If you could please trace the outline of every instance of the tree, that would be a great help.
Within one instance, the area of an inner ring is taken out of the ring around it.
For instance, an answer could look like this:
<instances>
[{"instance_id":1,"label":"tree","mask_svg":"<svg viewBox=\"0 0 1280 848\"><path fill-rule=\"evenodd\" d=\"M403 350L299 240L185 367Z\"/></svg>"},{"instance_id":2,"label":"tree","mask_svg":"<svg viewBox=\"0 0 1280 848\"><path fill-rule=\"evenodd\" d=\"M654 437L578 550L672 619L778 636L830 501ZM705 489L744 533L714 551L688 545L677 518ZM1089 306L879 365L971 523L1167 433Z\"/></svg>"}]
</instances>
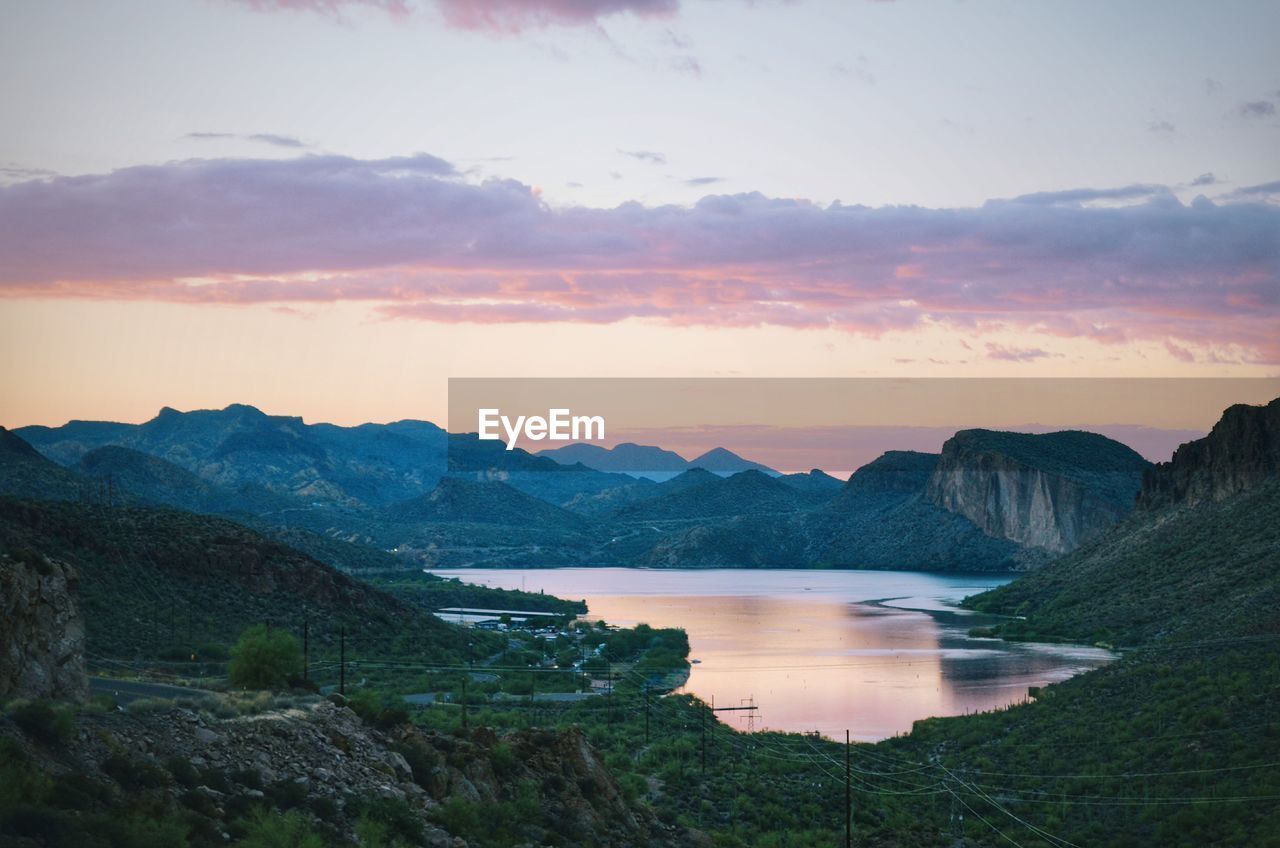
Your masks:
<instances>
[{"instance_id":1,"label":"tree","mask_svg":"<svg viewBox=\"0 0 1280 848\"><path fill-rule=\"evenodd\" d=\"M296 638L286 631L279 629L272 629L264 625L256 625L244 630L236 646L232 649L229 676L231 684L248 688L267 689L283 687L300 674L303 662L301 650Z\"/></svg>"}]
</instances>

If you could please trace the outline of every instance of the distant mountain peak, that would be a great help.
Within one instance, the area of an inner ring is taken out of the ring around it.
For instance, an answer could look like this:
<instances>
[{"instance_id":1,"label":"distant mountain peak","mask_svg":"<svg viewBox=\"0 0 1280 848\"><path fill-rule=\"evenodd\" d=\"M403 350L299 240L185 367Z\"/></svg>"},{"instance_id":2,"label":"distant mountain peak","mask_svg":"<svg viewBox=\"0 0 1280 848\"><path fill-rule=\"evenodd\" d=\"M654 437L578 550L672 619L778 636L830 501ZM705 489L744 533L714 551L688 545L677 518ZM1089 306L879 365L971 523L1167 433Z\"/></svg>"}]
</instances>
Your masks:
<instances>
[{"instance_id":1,"label":"distant mountain peak","mask_svg":"<svg viewBox=\"0 0 1280 848\"><path fill-rule=\"evenodd\" d=\"M756 470L773 477L780 476L779 472L765 465L748 460L730 450L723 447L714 447L694 459L689 461L689 465L703 468L709 471L720 473L735 473L748 470Z\"/></svg>"}]
</instances>

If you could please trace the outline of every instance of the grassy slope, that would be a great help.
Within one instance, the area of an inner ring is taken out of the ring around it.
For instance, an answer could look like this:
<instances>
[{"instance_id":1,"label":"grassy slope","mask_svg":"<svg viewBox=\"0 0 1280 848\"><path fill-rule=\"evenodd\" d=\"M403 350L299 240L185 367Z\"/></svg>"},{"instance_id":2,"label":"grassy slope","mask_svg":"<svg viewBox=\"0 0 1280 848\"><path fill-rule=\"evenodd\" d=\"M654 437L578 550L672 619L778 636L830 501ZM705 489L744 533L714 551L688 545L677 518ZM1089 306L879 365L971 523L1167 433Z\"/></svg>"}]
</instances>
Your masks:
<instances>
[{"instance_id":1,"label":"grassy slope","mask_svg":"<svg viewBox=\"0 0 1280 848\"><path fill-rule=\"evenodd\" d=\"M1280 720L1273 707L1280 688L1280 604L1280 480L1222 503L1139 516L1047 568L970 601L970 607L1028 616L1004 626L1012 637L1113 638L1134 648L1111 666L1045 689L1032 704L994 713L919 722L909 736L876 747L890 762L925 764L913 781L953 788L982 815L1022 846L1054 844L1011 817L1016 816L1074 845L1122 846L1280 845ZM1003 839L970 816L969 835L997 845ZM943 820L950 810L921 803L921 815Z\"/></svg>"},{"instance_id":2,"label":"grassy slope","mask_svg":"<svg viewBox=\"0 0 1280 848\"><path fill-rule=\"evenodd\" d=\"M86 620L88 651L97 657L128 658L187 652L205 643L228 644L248 625L265 621L301 634L304 615L309 618L312 649L318 657L335 650L339 627L346 626L350 655L415 656L445 662L463 658L469 641L492 641L483 634L471 635L280 543L227 520L162 509L100 507L73 503L37 502L0 498L0 550L14 557L50 556L70 562L80 573L79 591Z\"/></svg>"},{"instance_id":3,"label":"grassy slope","mask_svg":"<svg viewBox=\"0 0 1280 848\"><path fill-rule=\"evenodd\" d=\"M1007 636L1059 636L1080 641L1106 641L1122 645L1140 645L1162 638L1209 638L1220 634L1249 635L1280 630L1280 506L1279 480L1226 501L1135 516L1127 524L1024 578L969 600L967 605L980 611L1026 616L1028 621L1011 622L1002 628Z\"/></svg>"}]
</instances>

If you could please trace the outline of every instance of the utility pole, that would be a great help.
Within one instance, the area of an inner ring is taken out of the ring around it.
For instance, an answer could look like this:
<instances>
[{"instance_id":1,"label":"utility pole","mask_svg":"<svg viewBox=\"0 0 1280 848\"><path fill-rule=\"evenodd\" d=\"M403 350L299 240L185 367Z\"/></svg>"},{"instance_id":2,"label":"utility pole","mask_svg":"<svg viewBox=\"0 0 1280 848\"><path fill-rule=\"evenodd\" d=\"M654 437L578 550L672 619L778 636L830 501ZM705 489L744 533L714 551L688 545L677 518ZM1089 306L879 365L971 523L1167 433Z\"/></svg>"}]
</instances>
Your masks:
<instances>
[{"instance_id":1,"label":"utility pole","mask_svg":"<svg viewBox=\"0 0 1280 848\"><path fill-rule=\"evenodd\" d=\"M607 663L606 679L607 689L606 695L607 699L609 722L613 723L615 719L615 713L613 699L613 676L611 663Z\"/></svg>"},{"instance_id":2,"label":"utility pole","mask_svg":"<svg viewBox=\"0 0 1280 848\"><path fill-rule=\"evenodd\" d=\"M650 741L650 708L649 685L647 680L644 685L645 714L644 735L646 746Z\"/></svg>"},{"instance_id":3,"label":"utility pole","mask_svg":"<svg viewBox=\"0 0 1280 848\"><path fill-rule=\"evenodd\" d=\"M851 757L850 734L846 729L846 739L845 762L846 767L845 804L845 842L846 848L852 848L852 812L851 789Z\"/></svg>"},{"instance_id":4,"label":"utility pole","mask_svg":"<svg viewBox=\"0 0 1280 848\"><path fill-rule=\"evenodd\" d=\"M303 677L304 681L309 680L309 621L306 615L305 606L304 609L304 630L303 634L304 664L304 672Z\"/></svg>"},{"instance_id":5,"label":"utility pole","mask_svg":"<svg viewBox=\"0 0 1280 848\"><path fill-rule=\"evenodd\" d=\"M345 624L340 628L340 670L339 693L345 697Z\"/></svg>"},{"instance_id":6,"label":"utility pole","mask_svg":"<svg viewBox=\"0 0 1280 848\"><path fill-rule=\"evenodd\" d=\"M700 711L701 719L701 769L704 776L706 769L706 741L707 719L708 711L705 709Z\"/></svg>"}]
</instances>

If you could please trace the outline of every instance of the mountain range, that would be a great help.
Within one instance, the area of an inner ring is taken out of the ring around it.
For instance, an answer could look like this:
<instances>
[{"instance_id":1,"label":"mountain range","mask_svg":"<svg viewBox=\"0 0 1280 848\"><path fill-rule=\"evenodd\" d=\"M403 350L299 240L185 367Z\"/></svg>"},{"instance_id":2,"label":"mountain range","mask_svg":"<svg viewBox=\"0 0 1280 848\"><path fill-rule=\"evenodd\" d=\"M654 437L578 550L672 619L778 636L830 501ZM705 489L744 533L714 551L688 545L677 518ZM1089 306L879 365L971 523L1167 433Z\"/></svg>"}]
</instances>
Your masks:
<instances>
[{"instance_id":1,"label":"mountain range","mask_svg":"<svg viewBox=\"0 0 1280 848\"><path fill-rule=\"evenodd\" d=\"M681 472L699 468L725 476L747 471L756 471L772 476L782 476L779 472L764 465L746 459L723 447L712 448L689 461L677 453L655 446L622 443L610 448L584 443L576 443L564 447L539 451L537 455L567 465L579 464L596 470L614 472L661 481L665 480Z\"/></svg>"},{"instance_id":2,"label":"mountain range","mask_svg":"<svg viewBox=\"0 0 1280 848\"><path fill-rule=\"evenodd\" d=\"M386 567L388 558L405 567L483 565L634 565L913 568L929 570L1026 570L1085 542L1126 517L1150 463L1122 444L1097 434L1071 431L1035 435L984 430L960 431L936 455L891 450L842 482L819 471L784 475L719 448L690 461L662 448L625 444L609 450L581 444L535 454L416 421L341 427L236 406L184 413L168 408L143 425L74 421L59 428L31 427L0 433L0 494L161 506L231 518L310 553L334 557L351 567ZM659 466L668 477L660 482L636 474L636 462Z\"/></svg>"},{"instance_id":3,"label":"mountain range","mask_svg":"<svg viewBox=\"0 0 1280 848\"><path fill-rule=\"evenodd\" d=\"M969 636L1096 643L1124 649L1109 666L1028 692L1028 702L1002 710L917 721L910 734L855 749L868 779L890 772L938 783L861 792L873 810L857 821L869 844L1262 845L1276 842L1275 766L1280 750L1273 713L1280 674L1274 651L1280 620L1280 399L1263 407L1230 407L1207 437L1185 444L1165 464L1143 464L1114 442L1072 432L1034 436L986 431L958 432L939 455L891 450L823 497L754 470L726 478L698 468L664 483L634 482L631 496L583 495L600 509L595 517L541 500L496 479L446 476L429 492L366 510L380 519L376 531L443 528L461 540L487 526L517 537L533 529L574 534L594 544L596 532L657 533L658 546L616 541L633 552L687 554L719 545L739 565L765 550L811 557L810 544L826 543L850 558L898 557L974 544L1015 559L1036 550L1044 566L964 603L999 622ZM193 651L205 658L247 624L265 621L296 631L308 621L312 652L331 661L345 626L348 650L460 663L499 649L505 637L458 629L425 616L410 594L392 596L339 572L325 556L311 556L228 519L139 504L146 499L186 497L193 506L217 506L240 491L134 449L99 445L64 467L0 429L0 488L25 498L0 497L0 564L39 578L45 588L75 568L91 652L140 660ZM199 725L185 706L154 714L146 710L84 710L74 742L10 744L0 762L11 787L53 786L28 796L68 808L92 797L103 817L52 816L49 806L7 806L8 825L35 829L50 821L106 830L123 805L103 775L138 795L138 768L124 769L118 751L162 753L157 762L198 762L227 741L243 747L258 736L278 741L236 753L239 760L275 764L307 756L306 779L286 795L271 781L255 792L282 810L296 802L298 786L327 787L334 770L362 755L373 732L293 709ZM581 811L598 807L604 779L574 780L591 749L581 733L559 746L548 729L538 729L514 759L542 762L541 772L516 771L524 792L541 788L550 801L522 806L521 824L565 791L582 791ZM510 774L517 737L480 730L432 736L439 754L415 757L403 773L443 774L472 793L486 754L461 745L492 745L493 774ZM769 752L753 745L714 755L739 766L723 796L728 811L774 787L743 787L741 773L806 775L802 749L833 763L844 750L814 738L787 750L785 737L771 734ZM917 787L952 791L983 817L1000 815L1001 828L955 839L956 809ZM671 715L684 699L663 699L661 733L677 738L696 763L698 712ZM393 562L401 555L290 527L310 544ZM678 769L655 757L636 782L680 781ZM625 769L639 731L639 709L615 761ZM593 831L583 844L656 844L629 831L610 843ZM0 620L4 644L16 644L12 603ZM33 761L55 770L57 782L30 783ZM66 749L83 747L95 754L68 768ZM179 778L190 770L172 766L176 796L190 798ZM616 804L599 813L601 821L628 818ZM512 609L531 603L556 601L532 595L508 602ZM40 611L66 600L63 592L40 599ZM830 807L839 807L841 782L833 779ZM671 810L669 793L652 802ZM813 783L831 776L820 764ZM0 600L16 598L9 581ZM681 836L669 844L702 844Z\"/></svg>"}]
</instances>

